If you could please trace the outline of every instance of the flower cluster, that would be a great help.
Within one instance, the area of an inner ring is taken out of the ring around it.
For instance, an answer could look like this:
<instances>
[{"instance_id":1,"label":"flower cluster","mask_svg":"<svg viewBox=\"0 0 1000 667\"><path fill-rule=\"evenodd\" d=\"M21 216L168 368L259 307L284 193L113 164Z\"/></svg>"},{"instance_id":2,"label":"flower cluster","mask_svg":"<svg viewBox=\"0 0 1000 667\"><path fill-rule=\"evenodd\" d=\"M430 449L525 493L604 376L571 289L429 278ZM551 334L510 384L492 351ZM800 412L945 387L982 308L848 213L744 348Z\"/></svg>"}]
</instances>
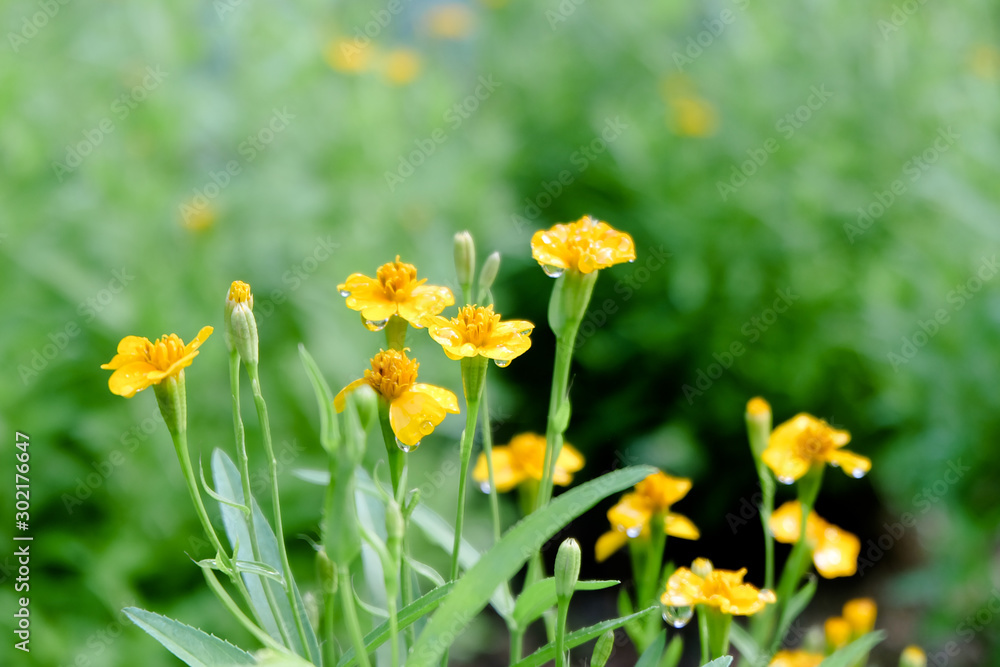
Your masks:
<instances>
[{"instance_id":1,"label":"flower cluster","mask_svg":"<svg viewBox=\"0 0 1000 667\"><path fill-rule=\"evenodd\" d=\"M860 541L856 536L826 521L813 511L808 514L806 529L806 539L813 555L813 561L818 572L825 578L852 576L857 570L857 560L860 550ZM800 501L787 501L772 514L769 525L771 531L777 541L784 543L793 544L800 540L802 508Z\"/></svg>"}]
</instances>

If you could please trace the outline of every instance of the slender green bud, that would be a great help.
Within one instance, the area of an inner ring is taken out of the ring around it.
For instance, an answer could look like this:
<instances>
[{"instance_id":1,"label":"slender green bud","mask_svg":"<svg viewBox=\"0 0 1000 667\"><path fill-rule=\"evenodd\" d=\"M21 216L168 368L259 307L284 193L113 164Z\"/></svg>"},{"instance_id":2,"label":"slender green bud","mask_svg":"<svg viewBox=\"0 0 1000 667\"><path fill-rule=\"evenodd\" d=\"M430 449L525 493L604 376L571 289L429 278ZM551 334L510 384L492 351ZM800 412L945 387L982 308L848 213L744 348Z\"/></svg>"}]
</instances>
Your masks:
<instances>
[{"instance_id":1,"label":"slender green bud","mask_svg":"<svg viewBox=\"0 0 1000 667\"><path fill-rule=\"evenodd\" d=\"M926 667L927 661L925 652L919 647L915 645L910 645L903 650L900 656L899 667Z\"/></svg>"},{"instance_id":2,"label":"slender green bud","mask_svg":"<svg viewBox=\"0 0 1000 667\"><path fill-rule=\"evenodd\" d=\"M480 273L478 287L478 302L483 303L486 301L489 291L494 283L499 271L500 266L501 256L499 252L495 251L486 258Z\"/></svg>"},{"instance_id":3,"label":"slender green bud","mask_svg":"<svg viewBox=\"0 0 1000 667\"><path fill-rule=\"evenodd\" d=\"M462 231L455 234L454 239L454 258L457 277L464 294L469 298L475 273L476 259L475 247L471 234L467 231Z\"/></svg>"},{"instance_id":4,"label":"slender green bud","mask_svg":"<svg viewBox=\"0 0 1000 667\"><path fill-rule=\"evenodd\" d=\"M355 404L362 429L367 431L370 426L378 417L379 398L375 391L368 385L364 384L355 389L353 393Z\"/></svg>"},{"instance_id":5,"label":"slender green bud","mask_svg":"<svg viewBox=\"0 0 1000 667\"><path fill-rule=\"evenodd\" d=\"M582 557L580 544L574 539L568 538L562 542L556 556L554 573L556 588L557 599L568 600L572 595L579 578Z\"/></svg>"},{"instance_id":6,"label":"slender green bud","mask_svg":"<svg viewBox=\"0 0 1000 667\"><path fill-rule=\"evenodd\" d=\"M613 630L608 630L599 637L595 645L590 664L591 667L604 667L609 659L614 647L614 641L615 635Z\"/></svg>"},{"instance_id":7,"label":"slender green bud","mask_svg":"<svg viewBox=\"0 0 1000 667\"><path fill-rule=\"evenodd\" d=\"M747 431L752 453L756 461L760 462L763 452L767 448L772 428L772 410L767 401L760 397L756 397L747 402L745 417Z\"/></svg>"},{"instance_id":8,"label":"slender green bud","mask_svg":"<svg viewBox=\"0 0 1000 667\"><path fill-rule=\"evenodd\" d=\"M225 318L226 340L230 351L236 350L245 364L254 365L258 364L258 337L256 321L252 312L253 304L253 297L249 285L241 281L234 281L229 290L225 305Z\"/></svg>"}]
</instances>

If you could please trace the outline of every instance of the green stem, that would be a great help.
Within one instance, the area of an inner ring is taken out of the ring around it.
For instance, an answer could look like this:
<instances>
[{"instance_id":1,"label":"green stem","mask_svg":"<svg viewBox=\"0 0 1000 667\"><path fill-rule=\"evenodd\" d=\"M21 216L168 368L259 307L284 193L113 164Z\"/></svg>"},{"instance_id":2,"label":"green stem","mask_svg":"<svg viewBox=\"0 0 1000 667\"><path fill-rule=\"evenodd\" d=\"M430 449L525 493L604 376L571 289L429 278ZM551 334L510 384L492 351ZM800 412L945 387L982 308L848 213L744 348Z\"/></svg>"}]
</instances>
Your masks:
<instances>
[{"instance_id":1,"label":"green stem","mask_svg":"<svg viewBox=\"0 0 1000 667\"><path fill-rule=\"evenodd\" d=\"M391 663L392 667L399 667L400 663L399 638L397 604L394 594L387 602L389 618L391 642Z\"/></svg>"},{"instance_id":2,"label":"green stem","mask_svg":"<svg viewBox=\"0 0 1000 667\"><path fill-rule=\"evenodd\" d=\"M469 466L471 457L479 409L479 398L466 396L466 424L460 448L460 470L458 502L453 549L450 572L450 580L454 580L458 577L459 555L463 528Z\"/></svg>"},{"instance_id":3,"label":"green stem","mask_svg":"<svg viewBox=\"0 0 1000 667\"><path fill-rule=\"evenodd\" d=\"M482 428L482 435L483 447L487 463L488 475L489 493L494 535L494 545L500 541L502 532L500 523L499 504L494 475L494 464L492 454L492 436L487 394L487 390L484 386L481 400Z\"/></svg>"},{"instance_id":4,"label":"green stem","mask_svg":"<svg viewBox=\"0 0 1000 667\"><path fill-rule=\"evenodd\" d=\"M709 629L709 659L712 660L719 658L727 654L729 649L729 634L732 616L714 608L710 607L707 612Z\"/></svg>"},{"instance_id":5,"label":"green stem","mask_svg":"<svg viewBox=\"0 0 1000 667\"><path fill-rule=\"evenodd\" d=\"M566 663L567 657L565 643L566 627L569 605L569 598L559 599L557 606L557 618L555 635L556 653L556 667L566 667Z\"/></svg>"},{"instance_id":6,"label":"green stem","mask_svg":"<svg viewBox=\"0 0 1000 667\"><path fill-rule=\"evenodd\" d=\"M262 432L268 466L268 474L271 485L272 504L278 548L283 570L285 589L299 636L308 658L314 662L319 661L319 656L314 656L305 631L304 623L295 594L294 580L286 549L282 521L277 474L277 463L274 451L266 403L261 390L258 364L245 364L251 380L251 387Z\"/></svg>"},{"instance_id":7,"label":"green stem","mask_svg":"<svg viewBox=\"0 0 1000 667\"><path fill-rule=\"evenodd\" d=\"M710 637L709 618L708 620L706 605L700 604L697 608L698 622L701 653L701 665L710 661Z\"/></svg>"},{"instance_id":8,"label":"green stem","mask_svg":"<svg viewBox=\"0 0 1000 667\"><path fill-rule=\"evenodd\" d=\"M330 665L336 665L338 660L334 613L335 613L336 598L335 593L328 591L324 591L323 595L324 605L324 626L323 630L325 654L325 664Z\"/></svg>"},{"instance_id":9,"label":"green stem","mask_svg":"<svg viewBox=\"0 0 1000 667\"><path fill-rule=\"evenodd\" d=\"M659 583L666 542L666 533L661 529L664 524L664 515L660 513L655 513L650 522L651 538L647 544L647 551L644 571L640 579L641 595L637 601L637 608L645 608L657 602L656 590Z\"/></svg>"},{"instance_id":10,"label":"green stem","mask_svg":"<svg viewBox=\"0 0 1000 667\"><path fill-rule=\"evenodd\" d=\"M366 646L358 618L349 571L345 568L338 567L338 591L340 595L343 612L349 635L355 651L357 662L360 667L370 667Z\"/></svg>"},{"instance_id":11,"label":"green stem","mask_svg":"<svg viewBox=\"0 0 1000 667\"><path fill-rule=\"evenodd\" d=\"M252 621L240 608L226 591L211 569L203 568L204 575L209 586L230 613L252 634L265 646L284 655L288 655L288 649L274 640L271 636Z\"/></svg>"},{"instance_id":12,"label":"green stem","mask_svg":"<svg viewBox=\"0 0 1000 667\"><path fill-rule=\"evenodd\" d=\"M510 657L509 664L512 665L521 660L523 651L523 646L524 630L516 629L510 633Z\"/></svg>"},{"instance_id":13,"label":"green stem","mask_svg":"<svg viewBox=\"0 0 1000 667\"><path fill-rule=\"evenodd\" d=\"M546 449L543 470L543 474L535 504L536 511L547 504L552 495L555 465L561 450L565 425L559 423L559 411L568 397L568 385L573 349L578 323L574 326L567 326L568 331L561 335L557 334L554 367L546 432Z\"/></svg>"},{"instance_id":14,"label":"green stem","mask_svg":"<svg viewBox=\"0 0 1000 667\"><path fill-rule=\"evenodd\" d=\"M802 512L799 538L793 547L783 570L777 589L777 602L774 614L776 618L780 619L791 597L806 571L811 548L808 543L807 526L807 519L813 508L821 485L824 467L821 463L813 466L798 482L798 494ZM777 642L782 638L774 638Z\"/></svg>"},{"instance_id":15,"label":"green stem","mask_svg":"<svg viewBox=\"0 0 1000 667\"><path fill-rule=\"evenodd\" d=\"M380 427L386 450L393 490L393 497L397 499L397 502L401 502L403 476L406 464L405 458L406 454L399 447L396 442L396 437L391 425L390 416L390 405L388 401L379 398L378 405L378 411Z\"/></svg>"}]
</instances>

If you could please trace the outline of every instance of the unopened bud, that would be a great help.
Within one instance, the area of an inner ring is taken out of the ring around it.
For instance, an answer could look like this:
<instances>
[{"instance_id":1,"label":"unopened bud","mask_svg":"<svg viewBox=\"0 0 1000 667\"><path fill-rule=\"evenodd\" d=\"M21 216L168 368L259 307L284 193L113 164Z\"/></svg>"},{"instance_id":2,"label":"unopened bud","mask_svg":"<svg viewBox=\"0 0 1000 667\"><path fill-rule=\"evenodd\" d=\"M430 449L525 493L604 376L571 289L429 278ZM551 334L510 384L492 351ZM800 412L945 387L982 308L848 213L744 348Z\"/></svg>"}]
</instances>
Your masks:
<instances>
[{"instance_id":1,"label":"unopened bud","mask_svg":"<svg viewBox=\"0 0 1000 667\"><path fill-rule=\"evenodd\" d=\"M377 417L378 413L378 404L379 398L377 393L367 384L363 384L352 392L355 400L355 405L359 418L362 429L366 431Z\"/></svg>"},{"instance_id":2,"label":"unopened bud","mask_svg":"<svg viewBox=\"0 0 1000 667\"><path fill-rule=\"evenodd\" d=\"M714 569L711 561L705 558L697 558L692 562L691 570L694 574L704 579L710 575Z\"/></svg>"},{"instance_id":3,"label":"unopened bud","mask_svg":"<svg viewBox=\"0 0 1000 667\"><path fill-rule=\"evenodd\" d=\"M226 340L230 351L235 350L239 353L241 359L247 364L254 365L258 363L258 337L256 321L252 312L253 304L253 297L249 285L241 281L234 281L231 285L227 297L225 307L225 316Z\"/></svg>"},{"instance_id":4,"label":"unopened bud","mask_svg":"<svg viewBox=\"0 0 1000 667\"><path fill-rule=\"evenodd\" d=\"M763 452L767 447L772 428L772 410L767 401L759 397L754 397L747 403L745 417L751 449L755 459L759 462Z\"/></svg>"},{"instance_id":5,"label":"unopened bud","mask_svg":"<svg viewBox=\"0 0 1000 667\"><path fill-rule=\"evenodd\" d=\"M486 259L480 272L478 285L479 295L478 302L482 303L485 302L487 296L498 274L500 266L501 256L499 252L493 251Z\"/></svg>"},{"instance_id":6,"label":"unopened bud","mask_svg":"<svg viewBox=\"0 0 1000 667\"><path fill-rule=\"evenodd\" d=\"M574 538L568 538L562 542L556 556L554 572L557 599L569 599L572 595L578 580L581 566L582 554L580 545Z\"/></svg>"},{"instance_id":7,"label":"unopened bud","mask_svg":"<svg viewBox=\"0 0 1000 667\"><path fill-rule=\"evenodd\" d=\"M458 281L464 293L469 295L474 277L476 260L475 246L471 235L467 230L454 234L454 260Z\"/></svg>"},{"instance_id":8,"label":"unopened bud","mask_svg":"<svg viewBox=\"0 0 1000 667\"><path fill-rule=\"evenodd\" d=\"M609 659L614 647L614 630L608 630L599 637L595 645L590 664L591 667L604 667Z\"/></svg>"}]
</instances>

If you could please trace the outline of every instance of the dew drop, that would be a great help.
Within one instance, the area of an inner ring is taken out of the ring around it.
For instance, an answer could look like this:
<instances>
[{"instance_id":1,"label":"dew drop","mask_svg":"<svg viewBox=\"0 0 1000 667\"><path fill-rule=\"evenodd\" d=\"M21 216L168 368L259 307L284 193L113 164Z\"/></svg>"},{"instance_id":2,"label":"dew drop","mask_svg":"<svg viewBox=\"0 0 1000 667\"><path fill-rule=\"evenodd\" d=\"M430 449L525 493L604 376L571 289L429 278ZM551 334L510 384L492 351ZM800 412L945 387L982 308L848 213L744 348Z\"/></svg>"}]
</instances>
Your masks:
<instances>
[{"instance_id":1,"label":"dew drop","mask_svg":"<svg viewBox=\"0 0 1000 667\"><path fill-rule=\"evenodd\" d=\"M419 426L420 432L424 435L428 435L433 432L434 426L432 422L428 421L423 421Z\"/></svg>"},{"instance_id":2,"label":"dew drop","mask_svg":"<svg viewBox=\"0 0 1000 667\"><path fill-rule=\"evenodd\" d=\"M860 468L856 468L851 471L851 477L858 479L862 478L865 474L864 470Z\"/></svg>"},{"instance_id":3,"label":"dew drop","mask_svg":"<svg viewBox=\"0 0 1000 667\"><path fill-rule=\"evenodd\" d=\"M794 478L786 476L778 476L777 478L780 483L788 485L789 485L795 482Z\"/></svg>"},{"instance_id":4,"label":"dew drop","mask_svg":"<svg viewBox=\"0 0 1000 667\"><path fill-rule=\"evenodd\" d=\"M399 449L405 453L410 453L416 450L420 445L420 440L411 445L407 445L398 438L396 438L396 443Z\"/></svg>"},{"instance_id":5,"label":"dew drop","mask_svg":"<svg viewBox=\"0 0 1000 667\"><path fill-rule=\"evenodd\" d=\"M497 367L502 368L506 367L510 364L510 360L507 360L495 359L494 362Z\"/></svg>"},{"instance_id":6,"label":"dew drop","mask_svg":"<svg viewBox=\"0 0 1000 667\"><path fill-rule=\"evenodd\" d=\"M694 611L692 606L664 606L662 612L662 616L664 620L675 628L681 629L688 624L692 617Z\"/></svg>"},{"instance_id":7,"label":"dew drop","mask_svg":"<svg viewBox=\"0 0 1000 667\"><path fill-rule=\"evenodd\" d=\"M630 259L629 258L628 263L630 263L630 264L635 262L636 261L634 257Z\"/></svg>"},{"instance_id":8,"label":"dew drop","mask_svg":"<svg viewBox=\"0 0 1000 667\"><path fill-rule=\"evenodd\" d=\"M342 288L339 292L340 296L346 298L350 296L351 292L347 290L343 289Z\"/></svg>"},{"instance_id":9,"label":"dew drop","mask_svg":"<svg viewBox=\"0 0 1000 667\"><path fill-rule=\"evenodd\" d=\"M364 324L367 329L374 332L382 331L385 327L388 322L388 318L376 321L372 320L364 320Z\"/></svg>"},{"instance_id":10,"label":"dew drop","mask_svg":"<svg viewBox=\"0 0 1000 667\"><path fill-rule=\"evenodd\" d=\"M485 481L480 483L479 487L482 493L486 494L490 494L491 489L490 485L488 481Z\"/></svg>"},{"instance_id":11,"label":"dew drop","mask_svg":"<svg viewBox=\"0 0 1000 667\"><path fill-rule=\"evenodd\" d=\"M542 265L542 269L549 277L556 278L560 277L564 273L564 269L562 268L550 265Z\"/></svg>"},{"instance_id":12,"label":"dew drop","mask_svg":"<svg viewBox=\"0 0 1000 667\"><path fill-rule=\"evenodd\" d=\"M632 526L634 527L629 527L626 531L627 536L630 538L637 538L641 533L641 526Z\"/></svg>"}]
</instances>

